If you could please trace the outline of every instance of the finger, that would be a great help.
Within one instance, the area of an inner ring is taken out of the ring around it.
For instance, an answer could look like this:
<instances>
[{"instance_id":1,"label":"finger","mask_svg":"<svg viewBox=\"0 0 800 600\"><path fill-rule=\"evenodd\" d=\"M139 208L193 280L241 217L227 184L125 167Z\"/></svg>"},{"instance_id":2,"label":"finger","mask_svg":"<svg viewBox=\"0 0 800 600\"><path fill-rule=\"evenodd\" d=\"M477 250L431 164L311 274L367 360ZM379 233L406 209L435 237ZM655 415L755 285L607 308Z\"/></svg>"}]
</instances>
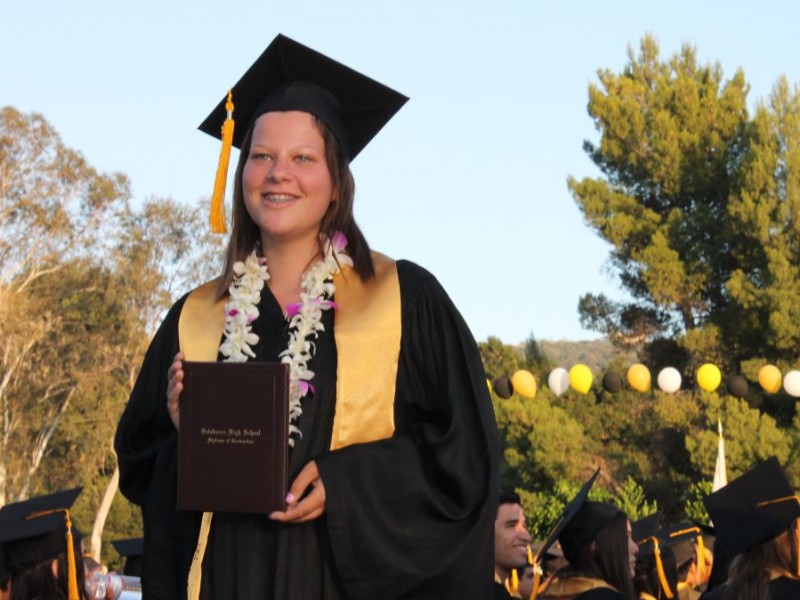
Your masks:
<instances>
[{"instance_id":1,"label":"finger","mask_svg":"<svg viewBox=\"0 0 800 600\"><path fill-rule=\"evenodd\" d=\"M291 506L285 511L277 511L270 514L270 518L279 521L289 523L299 523L308 521L317 518L324 513L325 507L325 495L324 488L321 484L321 480L318 480L317 484L309 495L295 505Z\"/></svg>"},{"instance_id":2,"label":"finger","mask_svg":"<svg viewBox=\"0 0 800 600\"><path fill-rule=\"evenodd\" d=\"M319 472L316 463L312 460L304 466L291 485L287 498L287 502L291 508L294 502L291 498L297 499L301 498L309 486L319 480Z\"/></svg>"}]
</instances>

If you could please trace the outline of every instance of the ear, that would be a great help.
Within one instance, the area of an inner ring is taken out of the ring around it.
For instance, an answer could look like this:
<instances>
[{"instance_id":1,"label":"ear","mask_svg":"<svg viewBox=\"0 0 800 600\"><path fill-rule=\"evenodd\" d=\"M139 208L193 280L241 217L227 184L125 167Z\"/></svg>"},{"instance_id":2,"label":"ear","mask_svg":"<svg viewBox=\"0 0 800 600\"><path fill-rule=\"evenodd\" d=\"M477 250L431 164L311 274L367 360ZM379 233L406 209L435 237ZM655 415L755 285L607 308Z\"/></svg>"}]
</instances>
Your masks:
<instances>
[{"instance_id":1,"label":"ear","mask_svg":"<svg viewBox=\"0 0 800 600\"><path fill-rule=\"evenodd\" d=\"M54 577L54 578L58 579L58 569L59 565L58 560L57 558L52 560L51 565L51 570Z\"/></svg>"}]
</instances>

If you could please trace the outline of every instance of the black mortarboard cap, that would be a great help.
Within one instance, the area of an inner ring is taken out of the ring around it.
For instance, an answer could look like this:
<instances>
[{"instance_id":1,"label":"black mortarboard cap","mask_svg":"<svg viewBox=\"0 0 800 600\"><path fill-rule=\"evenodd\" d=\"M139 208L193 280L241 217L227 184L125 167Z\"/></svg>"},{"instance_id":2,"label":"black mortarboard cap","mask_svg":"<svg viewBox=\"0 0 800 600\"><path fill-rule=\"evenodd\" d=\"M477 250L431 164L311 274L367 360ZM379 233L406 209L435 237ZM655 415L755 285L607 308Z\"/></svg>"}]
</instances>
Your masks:
<instances>
[{"instance_id":1,"label":"black mortarboard cap","mask_svg":"<svg viewBox=\"0 0 800 600\"><path fill-rule=\"evenodd\" d=\"M656 532L659 528L661 517L660 510L654 513L631 523L631 537L635 543L640 544L645 540L655 535Z\"/></svg>"},{"instance_id":2,"label":"black mortarboard cap","mask_svg":"<svg viewBox=\"0 0 800 600\"><path fill-rule=\"evenodd\" d=\"M144 547L143 542L143 538L129 538L131 539L114 540L110 542L119 555L126 558L123 570L123 575L141 576L141 565Z\"/></svg>"},{"instance_id":3,"label":"black mortarboard cap","mask_svg":"<svg viewBox=\"0 0 800 600\"><path fill-rule=\"evenodd\" d=\"M609 504L587 501L588 494L600 471L599 467L593 474L582 486L573 499L569 502L551 531L545 539L536 557L537 563L547 551L552 544L558 539L565 557L568 561L572 561L585 543L589 543L610 520L614 516L621 511ZM611 507L614 514L609 517L607 513L612 512L606 507Z\"/></svg>"},{"instance_id":4,"label":"black mortarboard cap","mask_svg":"<svg viewBox=\"0 0 800 600\"><path fill-rule=\"evenodd\" d=\"M679 567L688 561L694 558L698 558L697 542L703 543L702 531L699 526L684 522L670 525L660 530L656 535L663 543L669 545L675 556L676 563Z\"/></svg>"},{"instance_id":5,"label":"black mortarboard cap","mask_svg":"<svg viewBox=\"0 0 800 600\"><path fill-rule=\"evenodd\" d=\"M83 488L69 490L10 504L0 507L0 543L7 572L13 576L64 553L68 556L72 555L72 567L70 573L70 584L75 585L74 545L81 535L72 527L69 511Z\"/></svg>"},{"instance_id":6,"label":"black mortarboard cap","mask_svg":"<svg viewBox=\"0 0 800 600\"><path fill-rule=\"evenodd\" d=\"M237 124L233 137L233 146L241 148L248 125L257 117L269 111L301 110L313 114L322 120L333 132L351 161L404 104L409 98L332 59L283 35L278 35L232 88L232 99L235 106L234 115ZM206 133L220 139L222 125L227 117L225 97L198 128Z\"/></svg>"},{"instance_id":7,"label":"black mortarboard cap","mask_svg":"<svg viewBox=\"0 0 800 600\"><path fill-rule=\"evenodd\" d=\"M727 556L732 557L758 544L771 539L786 531L800 515L800 504L776 457L771 457L703 500L716 531L715 545L723 545Z\"/></svg>"}]
</instances>

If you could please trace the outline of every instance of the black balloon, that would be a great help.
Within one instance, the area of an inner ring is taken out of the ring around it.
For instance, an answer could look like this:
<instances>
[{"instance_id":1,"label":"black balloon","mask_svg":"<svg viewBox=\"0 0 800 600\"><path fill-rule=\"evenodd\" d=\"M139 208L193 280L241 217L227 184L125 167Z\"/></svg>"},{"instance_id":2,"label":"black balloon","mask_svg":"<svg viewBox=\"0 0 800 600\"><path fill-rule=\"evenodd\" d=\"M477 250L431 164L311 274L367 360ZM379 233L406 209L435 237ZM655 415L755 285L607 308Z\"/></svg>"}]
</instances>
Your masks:
<instances>
[{"instance_id":1,"label":"black balloon","mask_svg":"<svg viewBox=\"0 0 800 600\"><path fill-rule=\"evenodd\" d=\"M726 382L726 387L729 394L740 398L745 396L748 392L749 387L746 379L740 375L730 375Z\"/></svg>"},{"instance_id":2,"label":"black balloon","mask_svg":"<svg viewBox=\"0 0 800 600\"><path fill-rule=\"evenodd\" d=\"M492 385L494 391L500 398L507 399L511 397L514 392L513 385L510 378L507 376L502 376L495 379Z\"/></svg>"},{"instance_id":3,"label":"black balloon","mask_svg":"<svg viewBox=\"0 0 800 600\"><path fill-rule=\"evenodd\" d=\"M623 381L621 376L617 373L613 372L607 372L604 376L602 380L603 388L607 391L611 393L617 393L621 391L623 385Z\"/></svg>"}]
</instances>

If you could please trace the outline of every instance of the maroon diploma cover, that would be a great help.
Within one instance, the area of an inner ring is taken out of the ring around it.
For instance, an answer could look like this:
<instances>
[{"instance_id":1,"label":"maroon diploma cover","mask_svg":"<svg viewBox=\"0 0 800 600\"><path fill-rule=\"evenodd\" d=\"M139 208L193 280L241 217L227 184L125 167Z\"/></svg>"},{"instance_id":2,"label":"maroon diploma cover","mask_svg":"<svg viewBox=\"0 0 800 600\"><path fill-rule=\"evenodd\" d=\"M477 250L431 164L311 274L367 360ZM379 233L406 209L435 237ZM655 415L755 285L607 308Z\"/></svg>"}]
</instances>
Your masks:
<instances>
[{"instance_id":1,"label":"maroon diploma cover","mask_svg":"<svg viewBox=\"0 0 800 600\"><path fill-rule=\"evenodd\" d=\"M288 406L289 372L288 364L252 362L242 363L185 361L183 365L184 375L180 404L178 508L186 510L267 513L286 508L288 457Z\"/></svg>"}]
</instances>

